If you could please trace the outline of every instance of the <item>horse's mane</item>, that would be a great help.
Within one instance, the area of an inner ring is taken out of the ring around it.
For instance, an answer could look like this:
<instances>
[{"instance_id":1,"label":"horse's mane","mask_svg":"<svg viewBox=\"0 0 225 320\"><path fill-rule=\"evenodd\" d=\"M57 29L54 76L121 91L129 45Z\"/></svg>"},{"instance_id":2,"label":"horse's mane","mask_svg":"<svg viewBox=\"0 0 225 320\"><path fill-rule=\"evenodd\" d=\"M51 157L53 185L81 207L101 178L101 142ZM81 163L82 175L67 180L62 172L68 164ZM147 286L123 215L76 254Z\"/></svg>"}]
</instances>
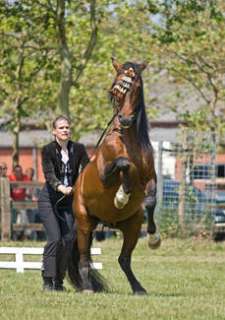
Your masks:
<instances>
[{"instance_id":1,"label":"horse's mane","mask_svg":"<svg viewBox=\"0 0 225 320\"><path fill-rule=\"evenodd\" d=\"M141 79L141 90L139 99L138 103L136 107L136 128L138 139L139 142L142 148L147 151L147 150L151 148L151 145L148 132L149 129L145 106L144 97L143 85L142 78Z\"/></svg>"},{"instance_id":2,"label":"horse's mane","mask_svg":"<svg viewBox=\"0 0 225 320\"><path fill-rule=\"evenodd\" d=\"M147 151L147 150L151 148L151 145L148 132L149 127L148 125L148 121L146 113L144 98L143 84L142 77L140 76L141 80L141 86L138 104L137 103L136 110L136 129L138 140L142 148L143 149ZM122 70L125 69L129 69L129 67L131 67L136 71L134 72L140 75L141 72L139 65L131 62L127 62L123 64L123 66ZM110 99L113 104L116 103L112 94L110 94ZM112 85L112 87L114 86L115 82L115 80Z\"/></svg>"}]
</instances>

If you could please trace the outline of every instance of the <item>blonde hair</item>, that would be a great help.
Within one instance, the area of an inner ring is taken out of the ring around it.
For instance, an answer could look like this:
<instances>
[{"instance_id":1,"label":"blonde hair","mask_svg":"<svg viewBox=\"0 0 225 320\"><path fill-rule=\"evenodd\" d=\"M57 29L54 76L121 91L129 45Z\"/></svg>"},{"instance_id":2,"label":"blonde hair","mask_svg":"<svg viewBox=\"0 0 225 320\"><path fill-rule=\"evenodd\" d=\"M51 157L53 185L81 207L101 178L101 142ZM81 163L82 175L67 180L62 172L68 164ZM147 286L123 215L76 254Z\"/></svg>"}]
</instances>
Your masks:
<instances>
[{"instance_id":1,"label":"blonde hair","mask_svg":"<svg viewBox=\"0 0 225 320\"><path fill-rule=\"evenodd\" d=\"M63 115L59 115L59 116L55 118L55 119L52 123L53 130L54 128L55 130L57 126L57 122L63 120L67 121L70 126L71 122L69 118Z\"/></svg>"}]
</instances>

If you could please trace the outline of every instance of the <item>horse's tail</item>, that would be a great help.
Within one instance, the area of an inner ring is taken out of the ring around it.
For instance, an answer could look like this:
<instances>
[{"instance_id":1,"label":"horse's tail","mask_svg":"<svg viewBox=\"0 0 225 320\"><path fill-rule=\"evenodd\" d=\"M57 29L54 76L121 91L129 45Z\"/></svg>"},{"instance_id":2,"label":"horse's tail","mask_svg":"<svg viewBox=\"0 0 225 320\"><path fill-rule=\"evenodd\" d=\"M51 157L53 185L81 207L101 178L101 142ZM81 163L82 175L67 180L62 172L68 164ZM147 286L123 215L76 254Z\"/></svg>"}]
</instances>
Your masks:
<instances>
[{"instance_id":1,"label":"horse's tail","mask_svg":"<svg viewBox=\"0 0 225 320\"><path fill-rule=\"evenodd\" d=\"M82 282L79 271L79 261L80 257L78 248L77 239L78 238L75 238L73 246L72 246L68 261L68 273L69 279L71 283L75 288L78 291L82 291ZM90 268L89 276L91 281L92 285L94 291L97 292L109 291L109 289L103 276L96 270L92 268Z\"/></svg>"}]
</instances>

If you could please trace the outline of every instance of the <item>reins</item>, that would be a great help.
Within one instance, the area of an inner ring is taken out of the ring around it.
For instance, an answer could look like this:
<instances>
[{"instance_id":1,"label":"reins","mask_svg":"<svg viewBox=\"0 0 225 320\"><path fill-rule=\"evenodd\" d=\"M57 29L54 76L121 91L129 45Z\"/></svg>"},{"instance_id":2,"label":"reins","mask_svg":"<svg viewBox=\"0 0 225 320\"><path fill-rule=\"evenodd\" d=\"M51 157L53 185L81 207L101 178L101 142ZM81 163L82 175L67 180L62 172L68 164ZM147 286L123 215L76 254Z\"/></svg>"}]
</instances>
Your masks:
<instances>
[{"instance_id":1,"label":"reins","mask_svg":"<svg viewBox=\"0 0 225 320\"><path fill-rule=\"evenodd\" d=\"M102 133L99 139L98 140L98 141L95 146L95 149L97 149L97 148L100 144L108 129L117 115L118 115L119 111L118 109L117 112L113 114L112 118L111 118L106 127Z\"/></svg>"}]
</instances>

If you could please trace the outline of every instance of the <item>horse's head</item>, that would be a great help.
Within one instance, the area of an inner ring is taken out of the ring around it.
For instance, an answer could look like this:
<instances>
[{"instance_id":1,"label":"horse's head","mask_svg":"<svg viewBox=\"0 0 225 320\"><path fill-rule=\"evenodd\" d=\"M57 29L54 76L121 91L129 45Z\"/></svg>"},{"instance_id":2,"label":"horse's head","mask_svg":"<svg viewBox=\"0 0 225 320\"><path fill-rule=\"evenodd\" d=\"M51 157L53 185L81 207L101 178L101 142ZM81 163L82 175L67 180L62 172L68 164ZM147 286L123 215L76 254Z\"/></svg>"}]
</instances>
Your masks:
<instances>
[{"instance_id":1,"label":"horse's head","mask_svg":"<svg viewBox=\"0 0 225 320\"><path fill-rule=\"evenodd\" d=\"M117 74L110 91L111 97L114 103L118 116L120 123L123 128L129 128L132 124L135 118L135 110L138 100L140 97L140 92L142 89L142 80L141 75L142 71L146 68L146 63L139 64L135 63L127 62L123 64L119 64L113 57L112 62Z\"/></svg>"}]
</instances>

